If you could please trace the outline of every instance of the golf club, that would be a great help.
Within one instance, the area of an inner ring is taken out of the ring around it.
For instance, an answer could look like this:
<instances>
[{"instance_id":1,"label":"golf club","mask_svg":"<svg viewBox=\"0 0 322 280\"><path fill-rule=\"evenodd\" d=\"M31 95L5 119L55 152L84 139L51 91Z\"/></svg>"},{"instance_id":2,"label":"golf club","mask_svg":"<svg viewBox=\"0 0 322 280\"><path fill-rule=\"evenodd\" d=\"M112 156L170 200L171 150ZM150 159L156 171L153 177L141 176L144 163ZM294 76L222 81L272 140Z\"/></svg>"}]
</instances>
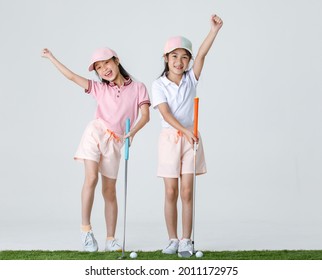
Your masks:
<instances>
[{"instance_id":1,"label":"golf club","mask_svg":"<svg viewBox=\"0 0 322 280\"><path fill-rule=\"evenodd\" d=\"M198 147L198 143L196 140L194 143L194 164L193 185L193 204L192 225L192 251L186 251L180 252L181 257L187 258L192 256L195 252L194 245L195 241L195 203L196 183L196 154ZM199 97L195 97L194 100L194 134L198 139L198 121L199 101Z\"/></svg>"},{"instance_id":2,"label":"golf club","mask_svg":"<svg viewBox=\"0 0 322 280\"><path fill-rule=\"evenodd\" d=\"M126 216L127 196L127 172L128 166L129 152L130 140L128 136L125 140L125 175L124 186L125 184L124 191L124 213L123 224L124 222L123 229L123 239L122 254L121 259L125 258L125 248L126 228ZM125 128L125 133L128 134L130 130L130 120L128 117L126 120Z\"/></svg>"}]
</instances>

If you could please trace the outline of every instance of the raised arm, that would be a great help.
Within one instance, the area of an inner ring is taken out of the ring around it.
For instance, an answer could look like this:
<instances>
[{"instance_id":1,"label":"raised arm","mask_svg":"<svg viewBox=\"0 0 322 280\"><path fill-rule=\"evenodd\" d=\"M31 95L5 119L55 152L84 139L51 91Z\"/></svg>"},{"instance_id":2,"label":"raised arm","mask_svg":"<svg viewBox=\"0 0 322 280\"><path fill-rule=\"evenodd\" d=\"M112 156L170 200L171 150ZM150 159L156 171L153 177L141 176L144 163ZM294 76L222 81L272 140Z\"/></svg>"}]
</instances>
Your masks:
<instances>
[{"instance_id":1,"label":"raised arm","mask_svg":"<svg viewBox=\"0 0 322 280\"><path fill-rule=\"evenodd\" d=\"M216 15L212 15L210 20L211 26L211 28L209 32L199 49L194 62L193 69L196 79L198 80L199 78L204 64L205 58L213 43L216 37L218 32L222 26L223 22L221 18Z\"/></svg>"},{"instance_id":2,"label":"raised arm","mask_svg":"<svg viewBox=\"0 0 322 280\"><path fill-rule=\"evenodd\" d=\"M72 81L86 90L88 90L88 79L85 78L76 74L69 69L56 59L49 49L45 48L42 52L42 57L47 58L51 61L56 68L68 79Z\"/></svg>"}]
</instances>

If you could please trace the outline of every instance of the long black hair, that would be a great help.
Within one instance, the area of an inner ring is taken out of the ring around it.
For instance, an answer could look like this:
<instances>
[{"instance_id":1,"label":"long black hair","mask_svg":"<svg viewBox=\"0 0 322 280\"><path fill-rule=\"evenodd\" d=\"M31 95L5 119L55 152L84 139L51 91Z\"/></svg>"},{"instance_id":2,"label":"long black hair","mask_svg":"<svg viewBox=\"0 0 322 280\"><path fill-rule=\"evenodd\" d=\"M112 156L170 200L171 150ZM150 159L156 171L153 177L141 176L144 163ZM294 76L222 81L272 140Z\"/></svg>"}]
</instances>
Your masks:
<instances>
[{"instance_id":1,"label":"long black hair","mask_svg":"<svg viewBox=\"0 0 322 280\"><path fill-rule=\"evenodd\" d=\"M169 71L169 67L168 62L164 61L164 69L160 76L161 77ZM189 59L189 61L192 57L191 53L189 51L185 50L187 55L188 55ZM166 54L165 55L168 61L169 53L168 53Z\"/></svg>"},{"instance_id":2,"label":"long black hair","mask_svg":"<svg viewBox=\"0 0 322 280\"><path fill-rule=\"evenodd\" d=\"M119 63L118 66L120 73L125 79L127 79L131 77L129 73L125 70L123 66ZM98 76L101 81L107 84L111 83L110 82L110 81L103 79L99 76L96 70L95 71L96 75ZM115 62L116 58L115 56L114 56L112 58Z\"/></svg>"}]
</instances>

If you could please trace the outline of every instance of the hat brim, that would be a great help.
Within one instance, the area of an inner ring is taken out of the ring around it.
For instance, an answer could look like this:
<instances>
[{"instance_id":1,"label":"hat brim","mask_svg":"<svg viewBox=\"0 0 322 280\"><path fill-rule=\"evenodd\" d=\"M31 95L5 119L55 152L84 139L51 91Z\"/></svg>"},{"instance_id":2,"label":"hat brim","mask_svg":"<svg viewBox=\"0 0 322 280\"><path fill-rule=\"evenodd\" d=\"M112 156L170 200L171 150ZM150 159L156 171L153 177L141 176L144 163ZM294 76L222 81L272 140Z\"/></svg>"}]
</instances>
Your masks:
<instances>
[{"instance_id":1,"label":"hat brim","mask_svg":"<svg viewBox=\"0 0 322 280\"><path fill-rule=\"evenodd\" d=\"M166 55L172 52L177 49L184 49L190 53L192 58L193 56L193 54L190 49L183 47L175 47L173 48L169 50L168 49L166 53L163 54Z\"/></svg>"},{"instance_id":2,"label":"hat brim","mask_svg":"<svg viewBox=\"0 0 322 280\"><path fill-rule=\"evenodd\" d=\"M90 71L96 70L94 68L94 66L96 62L108 60L116 56L114 55L110 55L112 56L108 56L97 58L91 62L91 63L88 68L89 72Z\"/></svg>"}]
</instances>

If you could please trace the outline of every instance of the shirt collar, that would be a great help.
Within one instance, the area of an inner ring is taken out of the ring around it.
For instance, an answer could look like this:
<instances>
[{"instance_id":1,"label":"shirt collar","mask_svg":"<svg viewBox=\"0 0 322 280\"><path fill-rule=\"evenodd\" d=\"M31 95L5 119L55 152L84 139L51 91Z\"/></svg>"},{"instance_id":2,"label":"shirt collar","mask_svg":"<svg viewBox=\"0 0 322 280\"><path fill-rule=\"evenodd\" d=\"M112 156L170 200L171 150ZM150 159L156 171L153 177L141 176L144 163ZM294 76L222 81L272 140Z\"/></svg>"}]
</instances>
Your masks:
<instances>
[{"instance_id":1,"label":"shirt collar","mask_svg":"<svg viewBox=\"0 0 322 280\"><path fill-rule=\"evenodd\" d=\"M166 73L165 74L164 73L162 77L161 75L161 79L162 83L166 86L169 86L171 84L175 84L172 81L167 78ZM185 71L183 76L182 77L181 82L180 80L180 85L186 81L187 72Z\"/></svg>"},{"instance_id":2,"label":"shirt collar","mask_svg":"<svg viewBox=\"0 0 322 280\"><path fill-rule=\"evenodd\" d=\"M124 82L123 86L129 86L127 85L131 84L132 80L130 77L126 77ZM115 84L117 83L112 82L108 82L110 83L108 85L112 87L118 86Z\"/></svg>"}]
</instances>

